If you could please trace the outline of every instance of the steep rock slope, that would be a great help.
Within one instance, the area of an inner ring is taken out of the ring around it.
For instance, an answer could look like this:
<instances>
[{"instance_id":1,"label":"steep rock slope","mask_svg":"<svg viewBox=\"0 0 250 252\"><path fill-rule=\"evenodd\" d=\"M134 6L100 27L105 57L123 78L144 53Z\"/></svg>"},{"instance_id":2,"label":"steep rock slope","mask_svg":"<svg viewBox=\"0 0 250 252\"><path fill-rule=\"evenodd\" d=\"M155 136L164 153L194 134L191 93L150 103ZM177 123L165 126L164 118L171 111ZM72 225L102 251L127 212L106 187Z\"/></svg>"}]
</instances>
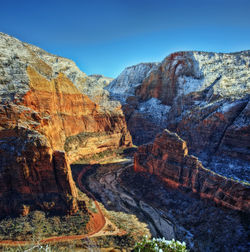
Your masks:
<instances>
[{"instance_id":1,"label":"steep rock slope","mask_svg":"<svg viewBox=\"0 0 250 252\"><path fill-rule=\"evenodd\" d=\"M139 147L138 151L135 155L134 164L134 170L137 172L146 172L157 175L170 187L177 188L185 192L191 191L198 194L203 198L208 198L213 200L219 204L234 209L249 212L250 208L250 186L219 175L203 167L201 162L195 157L188 154L188 150L186 142L179 137L176 133L172 133L165 129L162 134L157 135L153 143L147 145L143 145Z\"/></svg>"},{"instance_id":2,"label":"steep rock slope","mask_svg":"<svg viewBox=\"0 0 250 252\"><path fill-rule=\"evenodd\" d=\"M148 72L142 82L137 84L137 88L126 101L123 107L134 142L139 145L153 140L157 133L161 132L164 127L179 134L188 144L191 153L199 157L205 166L227 176L234 176L238 179L248 180L249 176L250 140L250 113L249 109L250 91L250 51L244 51L237 53L176 52L170 55ZM111 94L115 91L111 84L109 85ZM123 85L131 82L127 81Z\"/></svg>"},{"instance_id":3,"label":"steep rock slope","mask_svg":"<svg viewBox=\"0 0 250 252\"><path fill-rule=\"evenodd\" d=\"M137 87L140 86L145 77L149 75L151 71L157 67L157 63L142 63L137 65L136 65L125 68L125 70L115 79L108 85L106 89L111 93L112 97L115 97L117 101L118 99L122 104L126 103L126 99L130 96L133 96Z\"/></svg>"},{"instance_id":4,"label":"steep rock slope","mask_svg":"<svg viewBox=\"0 0 250 252\"><path fill-rule=\"evenodd\" d=\"M135 96L136 89L140 86L145 78L150 75L152 71L157 69L159 63L142 63L137 65L126 68L121 74L106 87L106 90L108 90L112 99L120 101L122 105L123 112L124 112L129 130L133 138L133 142L136 144L140 144L152 140L159 131L163 130L166 123L166 116L169 108L164 105L161 105L161 103L158 99L152 98L145 102L141 102L137 96Z\"/></svg>"},{"instance_id":5,"label":"steep rock slope","mask_svg":"<svg viewBox=\"0 0 250 252\"><path fill-rule=\"evenodd\" d=\"M92 74L94 75L89 75L87 79L80 85L78 85L78 89L83 93L87 95L91 100L100 106L100 110L101 110L106 113L110 113L108 112L114 113L121 112L121 104L119 101L115 100L111 100L110 97L109 93L105 88L112 82L113 78L106 77L102 75Z\"/></svg>"},{"instance_id":6,"label":"steep rock slope","mask_svg":"<svg viewBox=\"0 0 250 252\"><path fill-rule=\"evenodd\" d=\"M72 61L48 53L37 47L24 43L6 34L0 33L0 159L0 179L1 183L0 190L0 202L1 214L19 213L23 208L27 214L29 208L40 208L53 211L75 211L77 207L75 186L71 174L69 163L83 156L122 146L131 146L131 140L122 111L116 106L110 107L109 112L104 111L86 95L80 92L84 84L91 81L88 76L81 72Z\"/></svg>"}]
</instances>

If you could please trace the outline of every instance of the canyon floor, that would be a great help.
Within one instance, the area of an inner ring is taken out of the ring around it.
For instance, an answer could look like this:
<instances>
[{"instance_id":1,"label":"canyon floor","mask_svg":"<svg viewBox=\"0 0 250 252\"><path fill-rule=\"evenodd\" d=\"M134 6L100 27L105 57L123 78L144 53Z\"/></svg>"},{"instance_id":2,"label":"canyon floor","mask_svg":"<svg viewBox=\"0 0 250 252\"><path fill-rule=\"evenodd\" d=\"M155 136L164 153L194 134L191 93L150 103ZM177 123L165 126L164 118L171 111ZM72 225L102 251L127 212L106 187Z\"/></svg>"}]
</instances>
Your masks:
<instances>
[{"instance_id":1,"label":"canyon floor","mask_svg":"<svg viewBox=\"0 0 250 252\"><path fill-rule=\"evenodd\" d=\"M130 148L101 154L95 156L95 160L83 159L78 161L71 165L73 177L78 187L79 196L86 204L91 216L85 230L86 234L69 234L61 236L44 238L39 241L44 246L49 243L55 250L74 249L74 251L85 251L91 249L104 251L119 250L130 250L144 235L177 239L186 242L188 247L192 251L249 251L249 245L248 240L250 219L248 214L216 206L214 202L202 199L191 193L185 193L168 188L155 176L144 173L135 173L133 169L133 153L136 149ZM14 252L19 250L21 245L31 247L32 241L9 241L1 241L3 251L9 251L11 245Z\"/></svg>"},{"instance_id":2,"label":"canyon floor","mask_svg":"<svg viewBox=\"0 0 250 252\"><path fill-rule=\"evenodd\" d=\"M216 204L208 200L201 199L196 195L190 193L186 194L166 187L156 176L147 174L134 173L133 168L133 159L131 155L125 155L124 159L115 159L101 163L91 165L91 168L84 174L83 179L89 191L91 191L99 201L103 203L106 209L115 212L121 212L137 216L140 221L146 223L152 235L169 239L175 238L186 242L190 250L201 251L249 251L249 243L248 243L250 219L248 214L216 206ZM85 164L73 164L72 169L73 173L85 166Z\"/></svg>"},{"instance_id":3,"label":"canyon floor","mask_svg":"<svg viewBox=\"0 0 250 252\"><path fill-rule=\"evenodd\" d=\"M95 196L88 190L83 185L86 175L93 165L73 164L72 169L77 188L80 201L85 201L88 212L80 211L72 216L48 216L40 211L31 212L28 216L22 217L18 216L10 218L4 218L0 220L1 239L0 244L0 248L4 251L25 251L29 250L34 251L40 247L46 249L47 245L54 251L62 250L69 251L81 251L98 250L105 251L126 250L130 251L136 243L142 239L145 235L150 236L150 233L145 223L140 222L134 214L122 212L110 211L100 202L96 200ZM122 156L115 157L113 152L109 157L101 158L106 162L115 161L121 161ZM100 154L99 157L107 153ZM32 227L27 229L27 225Z\"/></svg>"}]
</instances>

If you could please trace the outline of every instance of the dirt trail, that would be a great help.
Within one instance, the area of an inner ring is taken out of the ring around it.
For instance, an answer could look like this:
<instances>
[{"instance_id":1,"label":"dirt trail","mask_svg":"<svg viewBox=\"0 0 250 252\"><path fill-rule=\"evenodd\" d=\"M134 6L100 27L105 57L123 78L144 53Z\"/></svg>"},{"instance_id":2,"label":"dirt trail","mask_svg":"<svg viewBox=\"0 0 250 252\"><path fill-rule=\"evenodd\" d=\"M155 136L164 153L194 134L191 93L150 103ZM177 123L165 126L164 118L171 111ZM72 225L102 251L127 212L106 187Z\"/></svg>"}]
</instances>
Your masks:
<instances>
[{"instance_id":1,"label":"dirt trail","mask_svg":"<svg viewBox=\"0 0 250 252\"><path fill-rule=\"evenodd\" d=\"M44 244L71 241L94 237L110 235L123 235L127 233L123 230L119 230L110 220L105 217L98 203L93 194L86 190L82 183L82 178L86 171L90 169L91 167L90 166L83 168L79 175L78 174L77 182L80 188L86 195L94 200L94 203L97 210L98 210L97 213L92 213L90 220L87 225L91 226L92 223L94 227L94 230L86 234L82 235L57 236L46 238L41 240L37 242L31 241L22 241L4 240L0 241L0 245L5 246L24 246L38 243L40 244ZM112 227L112 231L108 231L107 226Z\"/></svg>"}]
</instances>

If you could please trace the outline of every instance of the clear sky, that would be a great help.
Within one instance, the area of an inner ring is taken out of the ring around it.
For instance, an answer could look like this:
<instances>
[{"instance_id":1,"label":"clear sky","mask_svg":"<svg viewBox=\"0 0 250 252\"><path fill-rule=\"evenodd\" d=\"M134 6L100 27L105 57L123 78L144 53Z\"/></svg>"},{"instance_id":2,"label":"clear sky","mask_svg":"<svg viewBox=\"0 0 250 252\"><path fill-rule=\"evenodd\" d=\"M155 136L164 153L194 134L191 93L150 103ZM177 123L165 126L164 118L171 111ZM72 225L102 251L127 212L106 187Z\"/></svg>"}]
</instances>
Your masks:
<instances>
[{"instance_id":1,"label":"clear sky","mask_svg":"<svg viewBox=\"0 0 250 252\"><path fill-rule=\"evenodd\" d=\"M80 69L88 74L98 73L111 77L115 77L127 66L143 62L160 61L171 52L185 50L196 50L222 52L230 52L250 49L250 0L125 0L0 0L0 31L16 37L21 40L38 46L52 53L69 58L75 61Z\"/></svg>"}]
</instances>

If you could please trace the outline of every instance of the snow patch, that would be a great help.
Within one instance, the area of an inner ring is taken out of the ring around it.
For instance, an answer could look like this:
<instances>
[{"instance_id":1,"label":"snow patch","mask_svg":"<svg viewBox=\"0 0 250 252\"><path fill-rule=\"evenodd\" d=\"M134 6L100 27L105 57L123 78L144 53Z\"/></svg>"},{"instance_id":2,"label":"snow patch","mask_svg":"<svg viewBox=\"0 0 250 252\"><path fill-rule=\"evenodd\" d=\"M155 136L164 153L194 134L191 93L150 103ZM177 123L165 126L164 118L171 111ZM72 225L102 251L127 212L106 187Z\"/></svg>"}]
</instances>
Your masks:
<instances>
[{"instance_id":1,"label":"snow patch","mask_svg":"<svg viewBox=\"0 0 250 252\"><path fill-rule=\"evenodd\" d=\"M176 75L179 75L180 72L183 68L184 67L180 64L179 64L176 69L175 72Z\"/></svg>"},{"instance_id":2,"label":"snow patch","mask_svg":"<svg viewBox=\"0 0 250 252\"><path fill-rule=\"evenodd\" d=\"M137 65L129 67L124 69L122 73L104 89L108 90L113 98L118 100L123 104L124 104L127 98L127 97L135 95L135 91L137 87L141 85L143 81L150 72L156 68L158 64L156 63L142 63Z\"/></svg>"},{"instance_id":3,"label":"snow patch","mask_svg":"<svg viewBox=\"0 0 250 252\"><path fill-rule=\"evenodd\" d=\"M239 160L226 156L220 156L222 157L217 156L213 156L211 161L209 164L208 168L217 173L223 176L237 180L242 182L243 181L248 183L250 182L249 177L250 179L250 171L249 166L250 168L250 163L249 161Z\"/></svg>"},{"instance_id":4,"label":"snow patch","mask_svg":"<svg viewBox=\"0 0 250 252\"><path fill-rule=\"evenodd\" d=\"M204 88L203 81L203 80L192 78L194 77L180 76L177 81L178 81L179 87L178 91L178 95L186 95L192 92L196 92L202 90Z\"/></svg>"},{"instance_id":5,"label":"snow patch","mask_svg":"<svg viewBox=\"0 0 250 252\"><path fill-rule=\"evenodd\" d=\"M168 115L168 113L171 107L163 104L162 105L161 101L155 98L151 98L145 102L139 104L138 110L140 113L147 114L152 120L157 122L157 124L161 124L160 125L165 123Z\"/></svg>"},{"instance_id":6,"label":"snow patch","mask_svg":"<svg viewBox=\"0 0 250 252\"><path fill-rule=\"evenodd\" d=\"M219 112L224 113L228 112L228 111L236 105L235 101L234 103L225 103L221 106L223 107L220 107Z\"/></svg>"}]
</instances>

